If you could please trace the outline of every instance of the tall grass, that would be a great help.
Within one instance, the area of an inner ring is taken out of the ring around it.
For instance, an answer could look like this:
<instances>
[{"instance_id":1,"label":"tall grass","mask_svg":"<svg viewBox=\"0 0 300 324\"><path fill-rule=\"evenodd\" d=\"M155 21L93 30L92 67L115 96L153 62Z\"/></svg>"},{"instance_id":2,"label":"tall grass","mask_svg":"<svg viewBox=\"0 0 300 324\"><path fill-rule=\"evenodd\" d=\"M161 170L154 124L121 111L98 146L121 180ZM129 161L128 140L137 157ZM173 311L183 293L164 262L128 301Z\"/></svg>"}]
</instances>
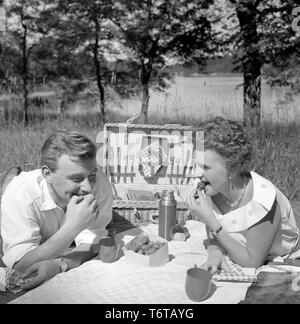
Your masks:
<instances>
[{"instance_id":1,"label":"tall grass","mask_svg":"<svg viewBox=\"0 0 300 324\"><path fill-rule=\"evenodd\" d=\"M258 128L249 130L249 132L253 140L254 148L254 157L253 161L254 169L260 174L271 180L289 199L300 199L300 157L299 153L300 133L300 125L292 124L284 126L274 125L275 124L265 123Z\"/></svg>"},{"instance_id":2,"label":"tall grass","mask_svg":"<svg viewBox=\"0 0 300 324\"><path fill-rule=\"evenodd\" d=\"M4 172L13 166L19 165L24 169L30 169L34 167L38 168L40 159L40 150L45 140L53 131L60 130L71 130L84 133L95 141L97 133L101 130L98 128L97 115L87 115L66 116L68 115L61 116L49 115L45 116L41 115L30 115L30 125L25 127L20 116L14 116L8 121L1 119L0 122L0 174ZM111 121L119 121L124 122L130 117L116 117L110 113L109 117Z\"/></svg>"},{"instance_id":3,"label":"tall grass","mask_svg":"<svg viewBox=\"0 0 300 324\"><path fill-rule=\"evenodd\" d=\"M50 116L36 117L32 119L31 124L26 129L18 119L13 120L8 123L2 120L0 122L0 174L11 167L18 165L24 169L39 168L40 150L43 143L50 133L57 129L74 130L84 133L95 140L97 134L100 130L98 126L96 115L86 115L66 116L60 117ZM300 130L300 126L292 123L288 125L275 125L271 123L265 123L255 129L248 129L254 145L254 155L253 164L254 168L257 172L273 182L289 199L300 198L295 196L299 195L300 182L299 169L300 161L299 154ZM149 123L154 124L168 124L173 123L197 126L201 125L201 121L187 117L183 117L179 120L175 118L164 118L154 115L149 118ZM124 122L131 116L109 114L109 122Z\"/></svg>"}]
</instances>

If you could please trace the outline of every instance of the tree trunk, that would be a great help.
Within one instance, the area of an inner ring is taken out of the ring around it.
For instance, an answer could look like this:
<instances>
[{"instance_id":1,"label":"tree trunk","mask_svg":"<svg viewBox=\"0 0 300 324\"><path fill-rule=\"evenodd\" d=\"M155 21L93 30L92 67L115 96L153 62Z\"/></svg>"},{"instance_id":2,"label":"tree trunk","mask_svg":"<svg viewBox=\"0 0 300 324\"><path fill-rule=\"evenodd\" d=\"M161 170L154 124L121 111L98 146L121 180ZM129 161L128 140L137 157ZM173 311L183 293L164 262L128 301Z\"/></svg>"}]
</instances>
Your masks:
<instances>
[{"instance_id":1,"label":"tree trunk","mask_svg":"<svg viewBox=\"0 0 300 324\"><path fill-rule=\"evenodd\" d=\"M150 73L146 68L144 64L142 64L141 84L142 86L142 102L140 116L138 119L138 122L145 123L149 122L148 121L148 116L149 100L150 96L149 95L149 89Z\"/></svg>"},{"instance_id":2,"label":"tree trunk","mask_svg":"<svg viewBox=\"0 0 300 324\"><path fill-rule=\"evenodd\" d=\"M23 88L24 106L24 126L28 126L28 78L28 64L27 45L27 28L26 24L22 24L24 30L22 43L23 61L23 71L22 75L23 79Z\"/></svg>"},{"instance_id":3,"label":"tree trunk","mask_svg":"<svg viewBox=\"0 0 300 324\"><path fill-rule=\"evenodd\" d=\"M99 96L100 116L99 123L100 121L100 127L103 128L106 121L105 100L105 93L101 78L101 66L100 61L98 56L99 48L99 42L100 26L97 18L96 16L94 20L95 24L95 42L93 48L94 63L95 67L96 77Z\"/></svg>"},{"instance_id":4,"label":"tree trunk","mask_svg":"<svg viewBox=\"0 0 300 324\"><path fill-rule=\"evenodd\" d=\"M141 115L141 119L140 119L142 123L147 123L148 119L148 115L149 97L149 87L148 83L144 83L146 84L142 84L142 98Z\"/></svg>"},{"instance_id":5,"label":"tree trunk","mask_svg":"<svg viewBox=\"0 0 300 324\"><path fill-rule=\"evenodd\" d=\"M241 28L241 32L243 52L242 63L244 78L244 106L243 110L244 116L244 124L252 127L260 125L261 119L261 68L262 66L260 58L260 53L258 43L257 24L256 20L257 4L252 0L242 0L237 2L237 14Z\"/></svg>"},{"instance_id":6,"label":"tree trunk","mask_svg":"<svg viewBox=\"0 0 300 324\"><path fill-rule=\"evenodd\" d=\"M244 107L243 111L244 117L244 125L250 126L252 127L259 126L261 122L261 74L260 69L257 68L257 63L251 62L248 66L246 70L244 70Z\"/></svg>"}]
</instances>

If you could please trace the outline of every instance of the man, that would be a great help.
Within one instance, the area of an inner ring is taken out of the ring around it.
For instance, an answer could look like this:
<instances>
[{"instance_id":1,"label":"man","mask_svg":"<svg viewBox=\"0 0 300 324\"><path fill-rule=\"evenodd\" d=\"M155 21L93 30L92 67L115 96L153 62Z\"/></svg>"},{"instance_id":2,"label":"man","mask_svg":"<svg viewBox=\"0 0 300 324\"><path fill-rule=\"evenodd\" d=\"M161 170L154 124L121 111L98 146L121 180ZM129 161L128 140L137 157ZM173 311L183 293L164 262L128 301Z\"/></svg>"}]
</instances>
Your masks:
<instances>
[{"instance_id":1,"label":"man","mask_svg":"<svg viewBox=\"0 0 300 324\"><path fill-rule=\"evenodd\" d=\"M54 133L46 140L41 152L41 169L22 173L13 179L7 187L2 198L1 207L2 214L1 225L1 233L3 240L3 262L9 267L25 272L23 277L25 282L22 288L29 289L34 287L51 278L57 274L73 268L94 257L98 251L98 243L100 238L107 235L106 227L112 219L112 189L107 179L101 170L97 169L96 158L96 147L88 138L80 133L59 131ZM77 246L69 253L64 253L74 240Z\"/></svg>"}]
</instances>

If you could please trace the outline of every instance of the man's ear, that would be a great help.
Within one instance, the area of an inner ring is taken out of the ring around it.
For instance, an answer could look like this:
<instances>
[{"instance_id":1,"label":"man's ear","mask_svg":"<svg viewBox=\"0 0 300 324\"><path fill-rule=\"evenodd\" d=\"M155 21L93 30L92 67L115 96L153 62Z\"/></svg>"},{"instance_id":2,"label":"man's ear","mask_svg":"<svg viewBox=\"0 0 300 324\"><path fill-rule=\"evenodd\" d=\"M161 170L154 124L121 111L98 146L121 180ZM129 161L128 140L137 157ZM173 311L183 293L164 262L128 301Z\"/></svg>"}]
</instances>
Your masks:
<instances>
[{"instance_id":1,"label":"man's ear","mask_svg":"<svg viewBox=\"0 0 300 324\"><path fill-rule=\"evenodd\" d=\"M50 167L48 167L44 165L44 167L43 165L41 169L42 173L42 174L44 178L47 182L47 183L51 184L52 183L53 173L49 168Z\"/></svg>"}]
</instances>

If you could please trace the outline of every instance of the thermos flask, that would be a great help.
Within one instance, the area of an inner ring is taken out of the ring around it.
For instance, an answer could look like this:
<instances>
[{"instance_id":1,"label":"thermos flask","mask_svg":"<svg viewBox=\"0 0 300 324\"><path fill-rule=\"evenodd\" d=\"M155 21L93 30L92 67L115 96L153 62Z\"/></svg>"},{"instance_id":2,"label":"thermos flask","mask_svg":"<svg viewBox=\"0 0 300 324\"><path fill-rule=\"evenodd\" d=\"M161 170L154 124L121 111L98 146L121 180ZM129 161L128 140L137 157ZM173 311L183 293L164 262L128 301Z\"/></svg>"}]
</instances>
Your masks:
<instances>
[{"instance_id":1,"label":"thermos flask","mask_svg":"<svg viewBox=\"0 0 300 324\"><path fill-rule=\"evenodd\" d=\"M170 233L170 228L174 225L176 224L176 216L177 204L176 200L174 196L174 191L172 190L164 190L162 196L162 197L159 203L159 236L169 241L171 240Z\"/></svg>"}]
</instances>

